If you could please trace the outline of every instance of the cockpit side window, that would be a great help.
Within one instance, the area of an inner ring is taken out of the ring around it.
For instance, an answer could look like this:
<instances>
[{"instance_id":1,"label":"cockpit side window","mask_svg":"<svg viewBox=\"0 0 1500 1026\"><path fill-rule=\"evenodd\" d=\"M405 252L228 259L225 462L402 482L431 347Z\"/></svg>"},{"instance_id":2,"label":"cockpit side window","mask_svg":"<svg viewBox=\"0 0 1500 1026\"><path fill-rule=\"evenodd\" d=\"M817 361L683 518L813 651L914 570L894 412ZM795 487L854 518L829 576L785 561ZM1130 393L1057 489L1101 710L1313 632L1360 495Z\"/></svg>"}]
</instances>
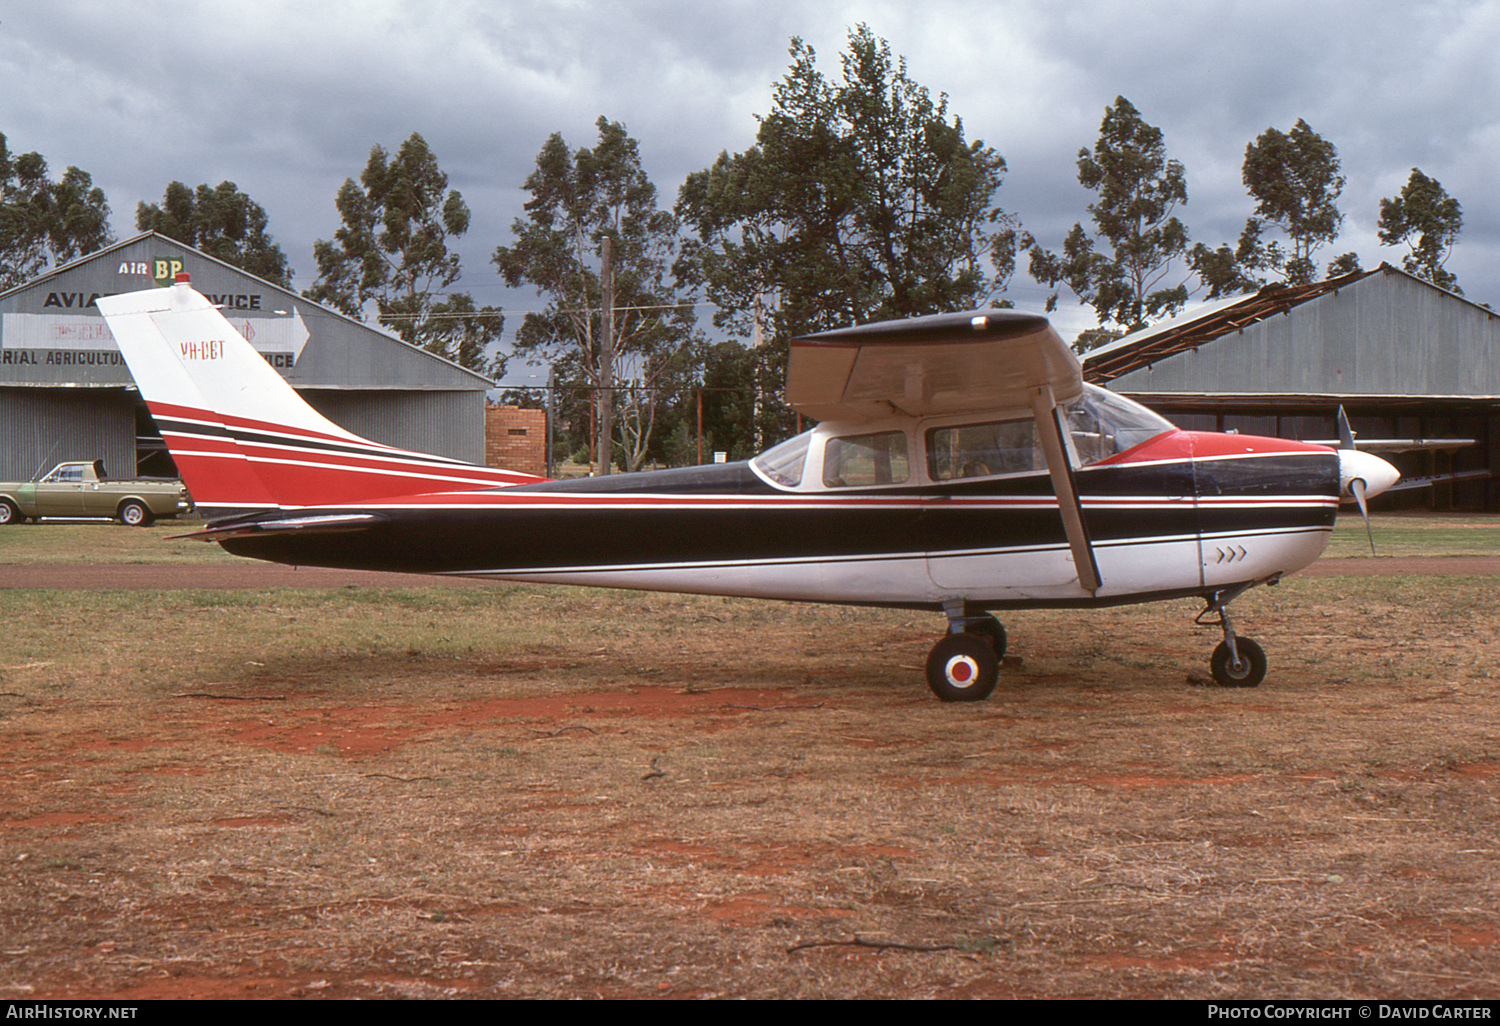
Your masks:
<instances>
[{"instance_id":1,"label":"cockpit side window","mask_svg":"<svg viewBox=\"0 0 1500 1026\"><path fill-rule=\"evenodd\" d=\"M905 483L911 477L906 434L900 430L870 434L829 438L825 445L823 460L823 484L829 488L864 487Z\"/></svg>"},{"instance_id":2,"label":"cockpit side window","mask_svg":"<svg viewBox=\"0 0 1500 1026\"><path fill-rule=\"evenodd\" d=\"M1037 444L1034 421L1020 420L940 427L929 430L926 435L929 475L934 481L1022 473L1045 469L1045 461Z\"/></svg>"}]
</instances>

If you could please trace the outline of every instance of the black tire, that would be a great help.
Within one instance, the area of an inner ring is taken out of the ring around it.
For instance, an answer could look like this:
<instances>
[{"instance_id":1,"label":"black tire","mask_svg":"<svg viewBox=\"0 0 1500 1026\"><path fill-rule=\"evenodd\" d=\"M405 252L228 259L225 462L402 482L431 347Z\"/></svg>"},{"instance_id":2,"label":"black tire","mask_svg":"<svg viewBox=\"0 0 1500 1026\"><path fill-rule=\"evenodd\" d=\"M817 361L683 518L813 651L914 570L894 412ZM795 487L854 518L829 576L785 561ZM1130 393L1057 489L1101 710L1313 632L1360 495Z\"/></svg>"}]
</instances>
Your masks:
<instances>
[{"instance_id":1,"label":"black tire","mask_svg":"<svg viewBox=\"0 0 1500 1026\"><path fill-rule=\"evenodd\" d=\"M1008 639L1003 625L992 615L986 615L982 619L970 621L965 627L965 632L974 635L986 638L994 650L997 660L1003 659L1007 649Z\"/></svg>"},{"instance_id":2,"label":"black tire","mask_svg":"<svg viewBox=\"0 0 1500 1026\"><path fill-rule=\"evenodd\" d=\"M24 522L25 518L22 517L17 507L12 504L9 500L0 500L0 526L4 526Z\"/></svg>"},{"instance_id":3,"label":"black tire","mask_svg":"<svg viewBox=\"0 0 1500 1026\"><path fill-rule=\"evenodd\" d=\"M1253 640L1236 636L1236 646L1240 659L1239 666L1233 665L1228 644L1221 642L1213 652L1211 660L1211 671L1214 679L1220 686L1246 688L1258 686L1264 679L1267 669L1266 655L1260 645Z\"/></svg>"},{"instance_id":4,"label":"black tire","mask_svg":"<svg viewBox=\"0 0 1500 1026\"><path fill-rule=\"evenodd\" d=\"M127 526L133 526L144 527L149 525L154 518L148 507L138 500L127 500L120 505L117 511L117 516L121 523Z\"/></svg>"},{"instance_id":5,"label":"black tire","mask_svg":"<svg viewBox=\"0 0 1500 1026\"><path fill-rule=\"evenodd\" d=\"M926 667L928 683L935 695L944 702L980 701L990 696L997 682L999 661L989 638L984 635L964 632L947 634L935 644L928 657Z\"/></svg>"}]
</instances>

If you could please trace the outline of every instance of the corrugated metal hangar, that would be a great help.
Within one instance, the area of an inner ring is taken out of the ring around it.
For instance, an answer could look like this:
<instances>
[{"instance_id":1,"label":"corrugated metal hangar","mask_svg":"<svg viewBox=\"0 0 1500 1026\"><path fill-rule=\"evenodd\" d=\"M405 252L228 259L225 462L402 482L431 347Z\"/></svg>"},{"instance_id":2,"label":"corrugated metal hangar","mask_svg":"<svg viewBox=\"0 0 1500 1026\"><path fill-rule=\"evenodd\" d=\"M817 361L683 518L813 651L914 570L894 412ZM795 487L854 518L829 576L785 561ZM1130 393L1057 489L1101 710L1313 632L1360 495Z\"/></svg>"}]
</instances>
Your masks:
<instances>
[{"instance_id":1,"label":"corrugated metal hangar","mask_svg":"<svg viewBox=\"0 0 1500 1026\"><path fill-rule=\"evenodd\" d=\"M1500 510L1500 352L1500 315L1393 267L1382 267L1303 286L1272 286L1150 328L1093 351L1084 358L1085 378L1143 402L1185 428L1314 440L1336 439L1337 408L1344 406L1357 436L1369 439L1469 438L1477 444L1457 450L1384 454L1408 476L1488 471L1492 476L1389 496L1396 504Z\"/></svg>"},{"instance_id":2,"label":"corrugated metal hangar","mask_svg":"<svg viewBox=\"0 0 1500 1026\"><path fill-rule=\"evenodd\" d=\"M152 231L90 255L0 294L0 480L24 480L62 460L103 459L111 476L175 476L175 471L106 325L93 303L97 297L170 284L178 270L190 272L194 288L222 306L229 320L314 408L339 425L378 442L479 463L485 462L485 395L491 380Z\"/></svg>"}]
</instances>

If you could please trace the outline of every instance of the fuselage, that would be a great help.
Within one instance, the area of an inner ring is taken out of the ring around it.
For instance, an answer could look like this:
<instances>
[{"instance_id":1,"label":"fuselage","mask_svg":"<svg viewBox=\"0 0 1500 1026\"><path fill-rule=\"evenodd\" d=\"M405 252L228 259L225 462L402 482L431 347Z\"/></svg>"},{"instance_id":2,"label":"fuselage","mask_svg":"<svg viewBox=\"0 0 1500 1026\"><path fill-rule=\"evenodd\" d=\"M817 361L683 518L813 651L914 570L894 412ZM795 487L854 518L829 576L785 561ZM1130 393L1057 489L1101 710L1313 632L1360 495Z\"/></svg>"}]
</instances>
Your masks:
<instances>
[{"instance_id":1,"label":"fuselage","mask_svg":"<svg viewBox=\"0 0 1500 1026\"><path fill-rule=\"evenodd\" d=\"M1081 586L1046 468L984 467L980 477L964 477L943 447L967 425L905 425L895 472L885 440L875 462L831 466L837 452L848 453L852 429L830 424L808 433L795 482L764 455L756 461L429 495L297 511L335 516L345 512L374 516L358 529L333 533L268 532L226 538L221 544L234 554L294 564L910 608L939 608L957 598L978 608L1106 605L1198 594L1296 571L1315 560L1327 543L1339 500L1339 455L1326 447L1274 439L1162 429L1128 448L1080 455L1073 477L1102 583L1094 592ZM860 425L857 442L892 434ZM863 465L866 479L849 481Z\"/></svg>"}]
</instances>

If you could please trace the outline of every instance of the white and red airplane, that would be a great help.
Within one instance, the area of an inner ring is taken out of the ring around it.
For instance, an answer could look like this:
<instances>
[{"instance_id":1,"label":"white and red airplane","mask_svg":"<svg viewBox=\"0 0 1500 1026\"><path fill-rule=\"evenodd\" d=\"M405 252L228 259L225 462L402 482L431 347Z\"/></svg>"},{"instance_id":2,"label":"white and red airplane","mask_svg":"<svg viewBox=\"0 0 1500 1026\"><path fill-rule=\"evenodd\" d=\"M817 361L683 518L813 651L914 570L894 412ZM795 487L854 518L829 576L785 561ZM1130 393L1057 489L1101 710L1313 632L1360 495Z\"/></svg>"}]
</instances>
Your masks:
<instances>
[{"instance_id":1,"label":"white and red airplane","mask_svg":"<svg viewBox=\"0 0 1500 1026\"><path fill-rule=\"evenodd\" d=\"M991 610L1043 607L1093 607L1197 596L1207 604L1197 619L1224 630L1210 666L1221 685L1257 686L1267 670L1261 646L1235 634L1226 607L1249 587L1274 582L1314 562L1327 543L1341 497L1377 495L1400 477L1391 465L1369 453L1271 438L1183 431L1134 402L1083 382L1078 359L1043 317L986 309L865 325L793 339L787 375L787 401L819 425L745 462L553 482L387 447L353 435L313 412L183 276L172 286L97 300L195 502L216 519L197 535L235 554L291 564L933 610L946 614L949 629L927 657L928 684L943 701L983 700L994 688L1007 637Z\"/></svg>"}]
</instances>

